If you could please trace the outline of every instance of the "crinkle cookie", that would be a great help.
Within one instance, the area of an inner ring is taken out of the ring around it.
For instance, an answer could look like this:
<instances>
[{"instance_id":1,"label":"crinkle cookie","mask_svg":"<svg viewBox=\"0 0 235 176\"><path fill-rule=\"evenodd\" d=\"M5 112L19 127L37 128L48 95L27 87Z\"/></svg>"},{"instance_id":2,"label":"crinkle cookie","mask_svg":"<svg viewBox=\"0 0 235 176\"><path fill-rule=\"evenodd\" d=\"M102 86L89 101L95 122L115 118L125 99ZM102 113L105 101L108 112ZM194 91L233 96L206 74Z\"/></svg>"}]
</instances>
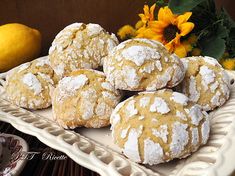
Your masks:
<instances>
[{"instance_id":1,"label":"crinkle cookie","mask_svg":"<svg viewBox=\"0 0 235 176\"><path fill-rule=\"evenodd\" d=\"M119 102L121 97L119 91L115 90L113 86L107 81L105 76L103 72L92 70L86 69L82 69L77 71L72 72L70 76L66 77L59 81L58 85L54 91L52 99L52 108L54 117L59 124L63 127L72 129L80 126L84 126L90 128L98 128L106 126L110 124L110 117L111 113L115 107Z\"/></svg>"},{"instance_id":2,"label":"crinkle cookie","mask_svg":"<svg viewBox=\"0 0 235 176\"><path fill-rule=\"evenodd\" d=\"M108 80L117 89L135 91L143 91L145 90L152 91L166 87L170 88L175 86L182 81L185 71L182 63L178 57L174 54L171 55L164 46L160 43L156 41L145 39L135 38L137 39L131 39L123 42L113 49L113 50L104 60L104 72L106 75Z\"/></svg>"},{"instance_id":3,"label":"crinkle cookie","mask_svg":"<svg viewBox=\"0 0 235 176\"><path fill-rule=\"evenodd\" d=\"M33 61L21 65L11 70L8 74L6 78L6 83L4 87L9 100L13 103L21 107L34 110L39 109L48 108L51 104L51 98L50 93L52 89L58 83L58 78L55 74L52 68L50 67L48 57L44 58L40 58Z\"/></svg>"},{"instance_id":4,"label":"crinkle cookie","mask_svg":"<svg viewBox=\"0 0 235 176\"><path fill-rule=\"evenodd\" d=\"M115 143L119 146L127 157L136 162L151 165L167 162L175 158L182 158L186 157L197 150L202 145L207 143L210 129L208 116L206 112L201 110L199 106L188 103L188 98L184 95L180 93L165 89L154 92L143 92L124 101L117 105L110 118L111 122L112 135Z\"/></svg>"},{"instance_id":5,"label":"crinkle cookie","mask_svg":"<svg viewBox=\"0 0 235 176\"><path fill-rule=\"evenodd\" d=\"M229 85L229 78L227 73L217 61L216 59L209 57L202 57L189 57L182 59L183 62L187 71L185 77L180 86L183 93L188 96L190 101L199 104L204 110L208 111L220 106L224 104L229 97L230 92Z\"/></svg>"},{"instance_id":6,"label":"crinkle cookie","mask_svg":"<svg viewBox=\"0 0 235 176\"><path fill-rule=\"evenodd\" d=\"M103 58L118 44L118 40L114 34L110 34L104 30L101 26L97 24L93 24L73 23L65 28L57 34L49 50L49 57L52 67L59 76L63 77L67 75L72 71L83 68L94 69L98 67L103 65Z\"/></svg>"}]
</instances>

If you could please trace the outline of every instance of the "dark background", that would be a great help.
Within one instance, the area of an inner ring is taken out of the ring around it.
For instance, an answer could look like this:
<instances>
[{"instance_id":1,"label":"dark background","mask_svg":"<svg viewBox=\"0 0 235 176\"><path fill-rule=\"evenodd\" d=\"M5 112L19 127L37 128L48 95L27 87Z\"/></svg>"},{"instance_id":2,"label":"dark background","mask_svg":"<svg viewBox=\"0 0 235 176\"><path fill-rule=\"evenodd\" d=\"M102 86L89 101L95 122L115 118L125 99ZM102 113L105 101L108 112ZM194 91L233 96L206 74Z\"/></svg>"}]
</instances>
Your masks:
<instances>
[{"instance_id":1,"label":"dark background","mask_svg":"<svg viewBox=\"0 0 235 176\"><path fill-rule=\"evenodd\" d=\"M0 0L0 25L7 23L16 22L22 23L34 28L38 29L42 33L43 41L42 55L48 54L47 53L50 45L56 34L62 29L69 24L76 22L93 23L98 23L108 31L116 33L119 27L125 24L131 23L135 23L136 20L138 20L138 13L142 11L142 7L145 2L144 0Z\"/></svg>"},{"instance_id":2,"label":"dark background","mask_svg":"<svg viewBox=\"0 0 235 176\"><path fill-rule=\"evenodd\" d=\"M143 5L147 2L155 2L152 0L0 0L0 25L7 23L18 22L29 26L38 29L42 33L43 41L43 46L41 55L46 55L52 41L57 33L62 29L69 24L76 22L93 23L98 23L108 31L116 33L119 27L126 24L134 24L139 18L138 13L142 12ZM235 11L233 10L235 6L235 0L216 0L218 7L223 4L227 9L231 15L235 18Z\"/></svg>"}]
</instances>

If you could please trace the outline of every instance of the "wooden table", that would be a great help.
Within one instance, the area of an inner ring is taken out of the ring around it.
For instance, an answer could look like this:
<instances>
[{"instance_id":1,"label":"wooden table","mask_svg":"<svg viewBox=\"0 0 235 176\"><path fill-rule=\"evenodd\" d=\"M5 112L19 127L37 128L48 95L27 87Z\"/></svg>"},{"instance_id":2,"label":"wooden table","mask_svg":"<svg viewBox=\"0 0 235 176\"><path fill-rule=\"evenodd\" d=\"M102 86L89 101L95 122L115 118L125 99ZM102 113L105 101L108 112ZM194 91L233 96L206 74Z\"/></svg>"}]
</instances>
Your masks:
<instances>
[{"instance_id":1,"label":"wooden table","mask_svg":"<svg viewBox=\"0 0 235 176\"><path fill-rule=\"evenodd\" d=\"M25 176L44 176L48 175L53 176L65 176L63 175L70 176L96 176L100 175L96 173L81 166L76 163L65 154L59 151L57 151L47 146L38 140L36 137L25 134L21 132L16 129L11 125L7 123L3 122L0 121L0 132L3 133L13 134L21 137L26 140L29 146L29 151L32 152L40 152L40 153L34 156L32 160L27 161L26 165L20 175ZM65 156L66 158L67 159L59 160L42 160L42 155L45 153L49 153L52 152L56 156Z\"/></svg>"}]
</instances>

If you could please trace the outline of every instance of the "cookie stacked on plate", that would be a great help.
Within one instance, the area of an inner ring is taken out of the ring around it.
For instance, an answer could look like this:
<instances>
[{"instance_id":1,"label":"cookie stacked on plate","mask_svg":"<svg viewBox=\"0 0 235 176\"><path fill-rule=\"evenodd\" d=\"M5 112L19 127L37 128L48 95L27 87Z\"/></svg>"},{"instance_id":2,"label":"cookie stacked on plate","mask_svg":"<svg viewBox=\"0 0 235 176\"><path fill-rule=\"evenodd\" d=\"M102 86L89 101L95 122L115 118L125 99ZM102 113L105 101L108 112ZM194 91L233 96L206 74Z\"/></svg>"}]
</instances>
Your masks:
<instances>
[{"instance_id":1,"label":"cookie stacked on plate","mask_svg":"<svg viewBox=\"0 0 235 176\"><path fill-rule=\"evenodd\" d=\"M117 105L111 116L111 123L112 135L116 144L120 147L125 155L135 162L152 165L169 161L175 158L183 158L195 151L202 145L206 143L209 136L210 129L208 115L200 106L183 94L178 92L174 92L171 88L175 87L182 82L188 82L185 76L190 74L190 67L185 67L185 61L183 62L174 54L170 54L162 44L151 40L143 39L132 39L124 42L115 47L111 53L104 59L104 72L107 76L107 80L117 89L132 91L141 91ZM208 84L214 82L218 79L219 85L228 84L219 79L220 72L222 72L222 68L218 68L217 73L212 67L214 75L218 73ZM209 71L208 75L203 75L200 79L207 79L211 74ZM206 91L201 91L201 94L206 94ZM224 98L227 99L227 96L221 94ZM186 83L181 86L186 88ZM217 106L225 102L219 101L220 102ZM191 63L193 68L195 63ZM195 85L199 87L202 85Z\"/></svg>"},{"instance_id":2,"label":"cookie stacked on plate","mask_svg":"<svg viewBox=\"0 0 235 176\"><path fill-rule=\"evenodd\" d=\"M92 24L75 23L63 29L56 37L49 51L49 58L44 61L34 61L13 69L7 78L6 91L11 101L22 107L32 109L42 109L52 105L52 109L55 120L64 128L71 129L82 126L90 128L99 128L111 125L112 134L114 141L122 150L127 157L136 162L151 165L166 162L176 158L183 158L195 151L208 140L210 128L207 112L224 104L229 97L229 82L227 74L215 59L208 57L192 57L180 59L174 54L169 53L161 43L151 40L138 38L128 40L119 44L115 35L107 33L100 25ZM128 98L126 95L131 93L135 95ZM93 69L103 69L103 73ZM122 96L124 100L120 103Z\"/></svg>"}]
</instances>

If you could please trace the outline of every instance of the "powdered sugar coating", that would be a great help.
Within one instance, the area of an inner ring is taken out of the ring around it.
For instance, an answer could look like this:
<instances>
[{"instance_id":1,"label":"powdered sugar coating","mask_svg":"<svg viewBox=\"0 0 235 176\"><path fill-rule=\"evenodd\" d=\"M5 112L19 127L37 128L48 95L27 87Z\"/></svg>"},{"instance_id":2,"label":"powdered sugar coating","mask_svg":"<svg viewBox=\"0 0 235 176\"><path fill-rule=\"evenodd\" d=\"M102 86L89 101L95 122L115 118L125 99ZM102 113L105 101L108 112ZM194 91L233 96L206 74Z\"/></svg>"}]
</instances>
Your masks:
<instances>
[{"instance_id":1,"label":"powdered sugar coating","mask_svg":"<svg viewBox=\"0 0 235 176\"><path fill-rule=\"evenodd\" d=\"M20 72L30 67L31 64L28 62L29 63L25 63L19 66L18 68L18 72Z\"/></svg>"},{"instance_id":2,"label":"powdered sugar coating","mask_svg":"<svg viewBox=\"0 0 235 176\"><path fill-rule=\"evenodd\" d=\"M182 60L185 65L187 64L186 74L181 86L182 92L189 97L189 99L191 102L199 104L204 110L209 111L215 109L215 108L223 105L229 97L230 93L228 75L216 59L206 56L204 57L201 56L197 57L189 57L182 59Z\"/></svg>"},{"instance_id":3,"label":"powdered sugar coating","mask_svg":"<svg viewBox=\"0 0 235 176\"><path fill-rule=\"evenodd\" d=\"M173 87L179 83L183 78L185 71L183 65L177 56L170 55L164 46L158 42L146 39L142 39L131 39L124 42L115 47L111 53L104 59L104 72L110 82L116 89L141 91L142 90L156 90L165 87ZM169 63L164 65L166 56L168 57Z\"/></svg>"},{"instance_id":4,"label":"powdered sugar coating","mask_svg":"<svg viewBox=\"0 0 235 176\"><path fill-rule=\"evenodd\" d=\"M115 143L119 145L125 155L132 160L136 162L150 165L162 163L177 158L183 158L189 155L198 149L200 145L207 141L209 134L209 122L207 113L201 110L200 106L184 103L176 103L172 98L176 93L168 89L165 89L154 92L142 92L121 102L113 112L111 116L111 126L112 134ZM167 114L157 112L158 106L152 107L154 111L150 110L151 105L162 104L166 103L169 110L168 110ZM135 115L130 117L131 112Z\"/></svg>"},{"instance_id":5,"label":"powdered sugar coating","mask_svg":"<svg viewBox=\"0 0 235 176\"><path fill-rule=\"evenodd\" d=\"M135 107L135 100L131 100L131 102L130 100L126 107L126 111L127 117L132 117L132 116L137 114L138 112L138 111Z\"/></svg>"},{"instance_id":6,"label":"powdered sugar coating","mask_svg":"<svg viewBox=\"0 0 235 176\"><path fill-rule=\"evenodd\" d=\"M123 68L124 72L122 72L128 75L127 77L124 77L124 81L126 82L127 86L133 87L137 87L139 84L140 80L135 69L131 67L127 66L126 66Z\"/></svg>"},{"instance_id":7,"label":"powdered sugar coating","mask_svg":"<svg viewBox=\"0 0 235 176\"><path fill-rule=\"evenodd\" d=\"M103 65L103 57L107 56L108 53L118 44L118 40L114 34L110 34L103 29L100 25L96 24L91 24L75 23L66 27L61 31L57 35L54 40L49 50L49 55L50 63L53 68L57 74L61 77L67 76L70 72L83 68L96 68Z\"/></svg>"},{"instance_id":8,"label":"powdered sugar coating","mask_svg":"<svg viewBox=\"0 0 235 176\"><path fill-rule=\"evenodd\" d=\"M114 127L119 123L121 118L119 114L114 114L116 115L112 115L110 121L111 119L112 126L111 127L111 131L113 128Z\"/></svg>"},{"instance_id":9,"label":"powdered sugar coating","mask_svg":"<svg viewBox=\"0 0 235 176\"><path fill-rule=\"evenodd\" d=\"M182 94L177 92L173 92L171 99L172 100L177 103L184 105L187 105L188 101L188 97L186 97L186 96Z\"/></svg>"},{"instance_id":10,"label":"powdered sugar coating","mask_svg":"<svg viewBox=\"0 0 235 176\"><path fill-rule=\"evenodd\" d=\"M127 128L122 130L121 134L121 138L124 138L122 139L126 138L128 131L130 127L130 124Z\"/></svg>"},{"instance_id":11,"label":"powdered sugar coating","mask_svg":"<svg viewBox=\"0 0 235 176\"><path fill-rule=\"evenodd\" d=\"M38 75L48 83L51 85L54 85L56 83L54 81L49 75L41 73L40 71L38 74Z\"/></svg>"},{"instance_id":12,"label":"powdered sugar coating","mask_svg":"<svg viewBox=\"0 0 235 176\"><path fill-rule=\"evenodd\" d=\"M221 93L220 92L216 92L214 96L212 97L211 101L210 101L213 106L219 106L220 104L220 99L221 101L220 97Z\"/></svg>"},{"instance_id":13,"label":"powdered sugar coating","mask_svg":"<svg viewBox=\"0 0 235 176\"><path fill-rule=\"evenodd\" d=\"M197 126L202 119L204 115L203 114L200 107L197 105L195 105L191 107L189 111L189 117L191 118L191 122L192 124Z\"/></svg>"},{"instance_id":14,"label":"powdered sugar coating","mask_svg":"<svg viewBox=\"0 0 235 176\"><path fill-rule=\"evenodd\" d=\"M160 75L157 76L157 79L155 79L150 83L146 89L148 91L152 91L157 89L157 87L159 87L164 86L164 88L171 79L171 75L173 74L173 68L170 67L166 69L164 74Z\"/></svg>"},{"instance_id":15,"label":"powdered sugar coating","mask_svg":"<svg viewBox=\"0 0 235 176\"><path fill-rule=\"evenodd\" d=\"M60 81L53 94L53 113L56 120L62 127L67 128L75 128L79 126L83 126L91 128L98 128L109 125L110 121L110 116L114 108L120 100L121 96L120 92L114 89L109 82L106 81L105 75L101 72L93 70L87 69L81 69L71 73L71 76L65 77ZM117 123L120 119L117 114L113 120L113 123Z\"/></svg>"},{"instance_id":16,"label":"powdered sugar coating","mask_svg":"<svg viewBox=\"0 0 235 176\"><path fill-rule=\"evenodd\" d=\"M167 125L161 125L159 130L153 129L152 130L153 135L157 136L155 137L159 137L164 141L162 142L167 143L168 135L169 134Z\"/></svg>"},{"instance_id":17,"label":"powdered sugar coating","mask_svg":"<svg viewBox=\"0 0 235 176\"><path fill-rule=\"evenodd\" d=\"M150 112L157 112L163 114L165 114L169 112L170 110L167 104L164 100L164 99L157 97L154 99L154 103L150 106Z\"/></svg>"},{"instance_id":18,"label":"powdered sugar coating","mask_svg":"<svg viewBox=\"0 0 235 176\"><path fill-rule=\"evenodd\" d=\"M150 97L144 97L140 99L140 107L145 107L149 105L150 101Z\"/></svg>"},{"instance_id":19,"label":"powdered sugar coating","mask_svg":"<svg viewBox=\"0 0 235 176\"><path fill-rule=\"evenodd\" d=\"M197 145L199 142L199 136L198 129L197 128L193 128L191 129L192 133L192 140L191 138L192 141L191 142L193 146L197 146ZM205 135L207 135L206 133Z\"/></svg>"},{"instance_id":20,"label":"powdered sugar coating","mask_svg":"<svg viewBox=\"0 0 235 176\"><path fill-rule=\"evenodd\" d=\"M39 109L48 108L51 104L51 98L50 93L57 83L57 76L55 75L53 70L48 63L48 57L43 57L37 59L30 62L25 63L13 69L7 74L6 79L6 85L4 86L8 97L11 102L21 107L34 110Z\"/></svg>"},{"instance_id":21,"label":"powdered sugar coating","mask_svg":"<svg viewBox=\"0 0 235 176\"><path fill-rule=\"evenodd\" d=\"M76 91L82 87L88 82L88 79L85 74L84 76L83 74L81 75L79 75L75 77L67 77L63 78L60 82L59 80L58 88L60 92L60 93L57 98L58 102L59 101L63 98L67 98L67 96L73 96L76 92Z\"/></svg>"},{"instance_id":22,"label":"powdered sugar coating","mask_svg":"<svg viewBox=\"0 0 235 176\"><path fill-rule=\"evenodd\" d=\"M80 102L80 109L82 110L81 113L81 117L83 120L87 120L91 119L94 115L94 109L96 104L95 100L97 99L97 93L95 89L91 88L88 89L83 91L81 91L81 96L82 98Z\"/></svg>"},{"instance_id":23,"label":"powdered sugar coating","mask_svg":"<svg viewBox=\"0 0 235 176\"><path fill-rule=\"evenodd\" d=\"M200 97L200 94L197 90L195 77L191 76L190 78L189 87L189 95L190 93L189 99L190 101L197 102Z\"/></svg>"},{"instance_id":24,"label":"powdered sugar coating","mask_svg":"<svg viewBox=\"0 0 235 176\"><path fill-rule=\"evenodd\" d=\"M123 151L126 156L130 158L134 161L136 162L140 162L141 161L139 151L138 145L138 141L139 135L140 135L136 129L131 129L129 133L127 142L125 143Z\"/></svg>"},{"instance_id":25,"label":"powdered sugar coating","mask_svg":"<svg viewBox=\"0 0 235 176\"><path fill-rule=\"evenodd\" d=\"M202 83L206 91L208 89L208 85L213 82L214 82L216 76L215 75L214 71L210 69L206 66L202 66L200 69L200 72L199 72L202 78Z\"/></svg>"},{"instance_id":26,"label":"powdered sugar coating","mask_svg":"<svg viewBox=\"0 0 235 176\"><path fill-rule=\"evenodd\" d=\"M188 126L189 125L178 123L180 122L175 122L172 127L172 141L170 145L170 149L172 157L173 156L179 156L182 152L187 144L189 139L189 135L187 130Z\"/></svg>"},{"instance_id":27,"label":"powdered sugar coating","mask_svg":"<svg viewBox=\"0 0 235 176\"><path fill-rule=\"evenodd\" d=\"M201 128L202 140L202 144L206 144L207 141L209 137L210 129L209 119L207 118L204 123L203 123Z\"/></svg>"},{"instance_id":28,"label":"powdered sugar coating","mask_svg":"<svg viewBox=\"0 0 235 176\"><path fill-rule=\"evenodd\" d=\"M43 58L41 59L42 58L37 59L36 67L37 66L41 66L42 67L46 65L50 65L50 62L48 57Z\"/></svg>"},{"instance_id":29,"label":"powdered sugar coating","mask_svg":"<svg viewBox=\"0 0 235 176\"><path fill-rule=\"evenodd\" d=\"M211 57L205 56L204 58L205 62L206 62L211 65L216 66L220 66L219 62L215 59Z\"/></svg>"},{"instance_id":30,"label":"powdered sugar coating","mask_svg":"<svg viewBox=\"0 0 235 176\"><path fill-rule=\"evenodd\" d=\"M177 110L176 111L176 116L183 120L187 120L187 118L185 114Z\"/></svg>"},{"instance_id":31,"label":"powdered sugar coating","mask_svg":"<svg viewBox=\"0 0 235 176\"><path fill-rule=\"evenodd\" d=\"M160 163L163 162L163 159L162 159L164 155L163 150L159 143L154 143L154 141L153 141L148 138L144 140L144 159L143 163L146 164L152 165L156 163Z\"/></svg>"},{"instance_id":32,"label":"powdered sugar coating","mask_svg":"<svg viewBox=\"0 0 235 176\"><path fill-rule=\"evenodd\" d=\"M28 89L31 89L34 93L36 95L40 94L42 90L42 87L40 82L35 75L31 73L28 73L24 75L22 79L22 82L30 88Z\"/></svg>"},{"instance_id":33,"label":"powdered sugar coating","mask_svg":"<svg viewBox=\"0 0 235 176\"><path fill-rule=\"evenodd\" d=\"M89 23L91 24L87 24L86 28L87 26L87 30L88 36L90 36L97 35L103 31L103 29L99 24L95 24Z\"/></svg>"},{"instance_id":34,"label":"powdered sugar coating","mask_svg":"<svg viewBox=\"0 0 235 176\"><path fill-rule=\"evenodd\" d=\"M145 61L150 60L160 59L161 56L160 55L155 49L149 47L141 46L132 46L126 49L121 52L122 57L126 58L126 59L131 61L135 63L138 66L142 66Z\"/></svg>"}]
</instances>

